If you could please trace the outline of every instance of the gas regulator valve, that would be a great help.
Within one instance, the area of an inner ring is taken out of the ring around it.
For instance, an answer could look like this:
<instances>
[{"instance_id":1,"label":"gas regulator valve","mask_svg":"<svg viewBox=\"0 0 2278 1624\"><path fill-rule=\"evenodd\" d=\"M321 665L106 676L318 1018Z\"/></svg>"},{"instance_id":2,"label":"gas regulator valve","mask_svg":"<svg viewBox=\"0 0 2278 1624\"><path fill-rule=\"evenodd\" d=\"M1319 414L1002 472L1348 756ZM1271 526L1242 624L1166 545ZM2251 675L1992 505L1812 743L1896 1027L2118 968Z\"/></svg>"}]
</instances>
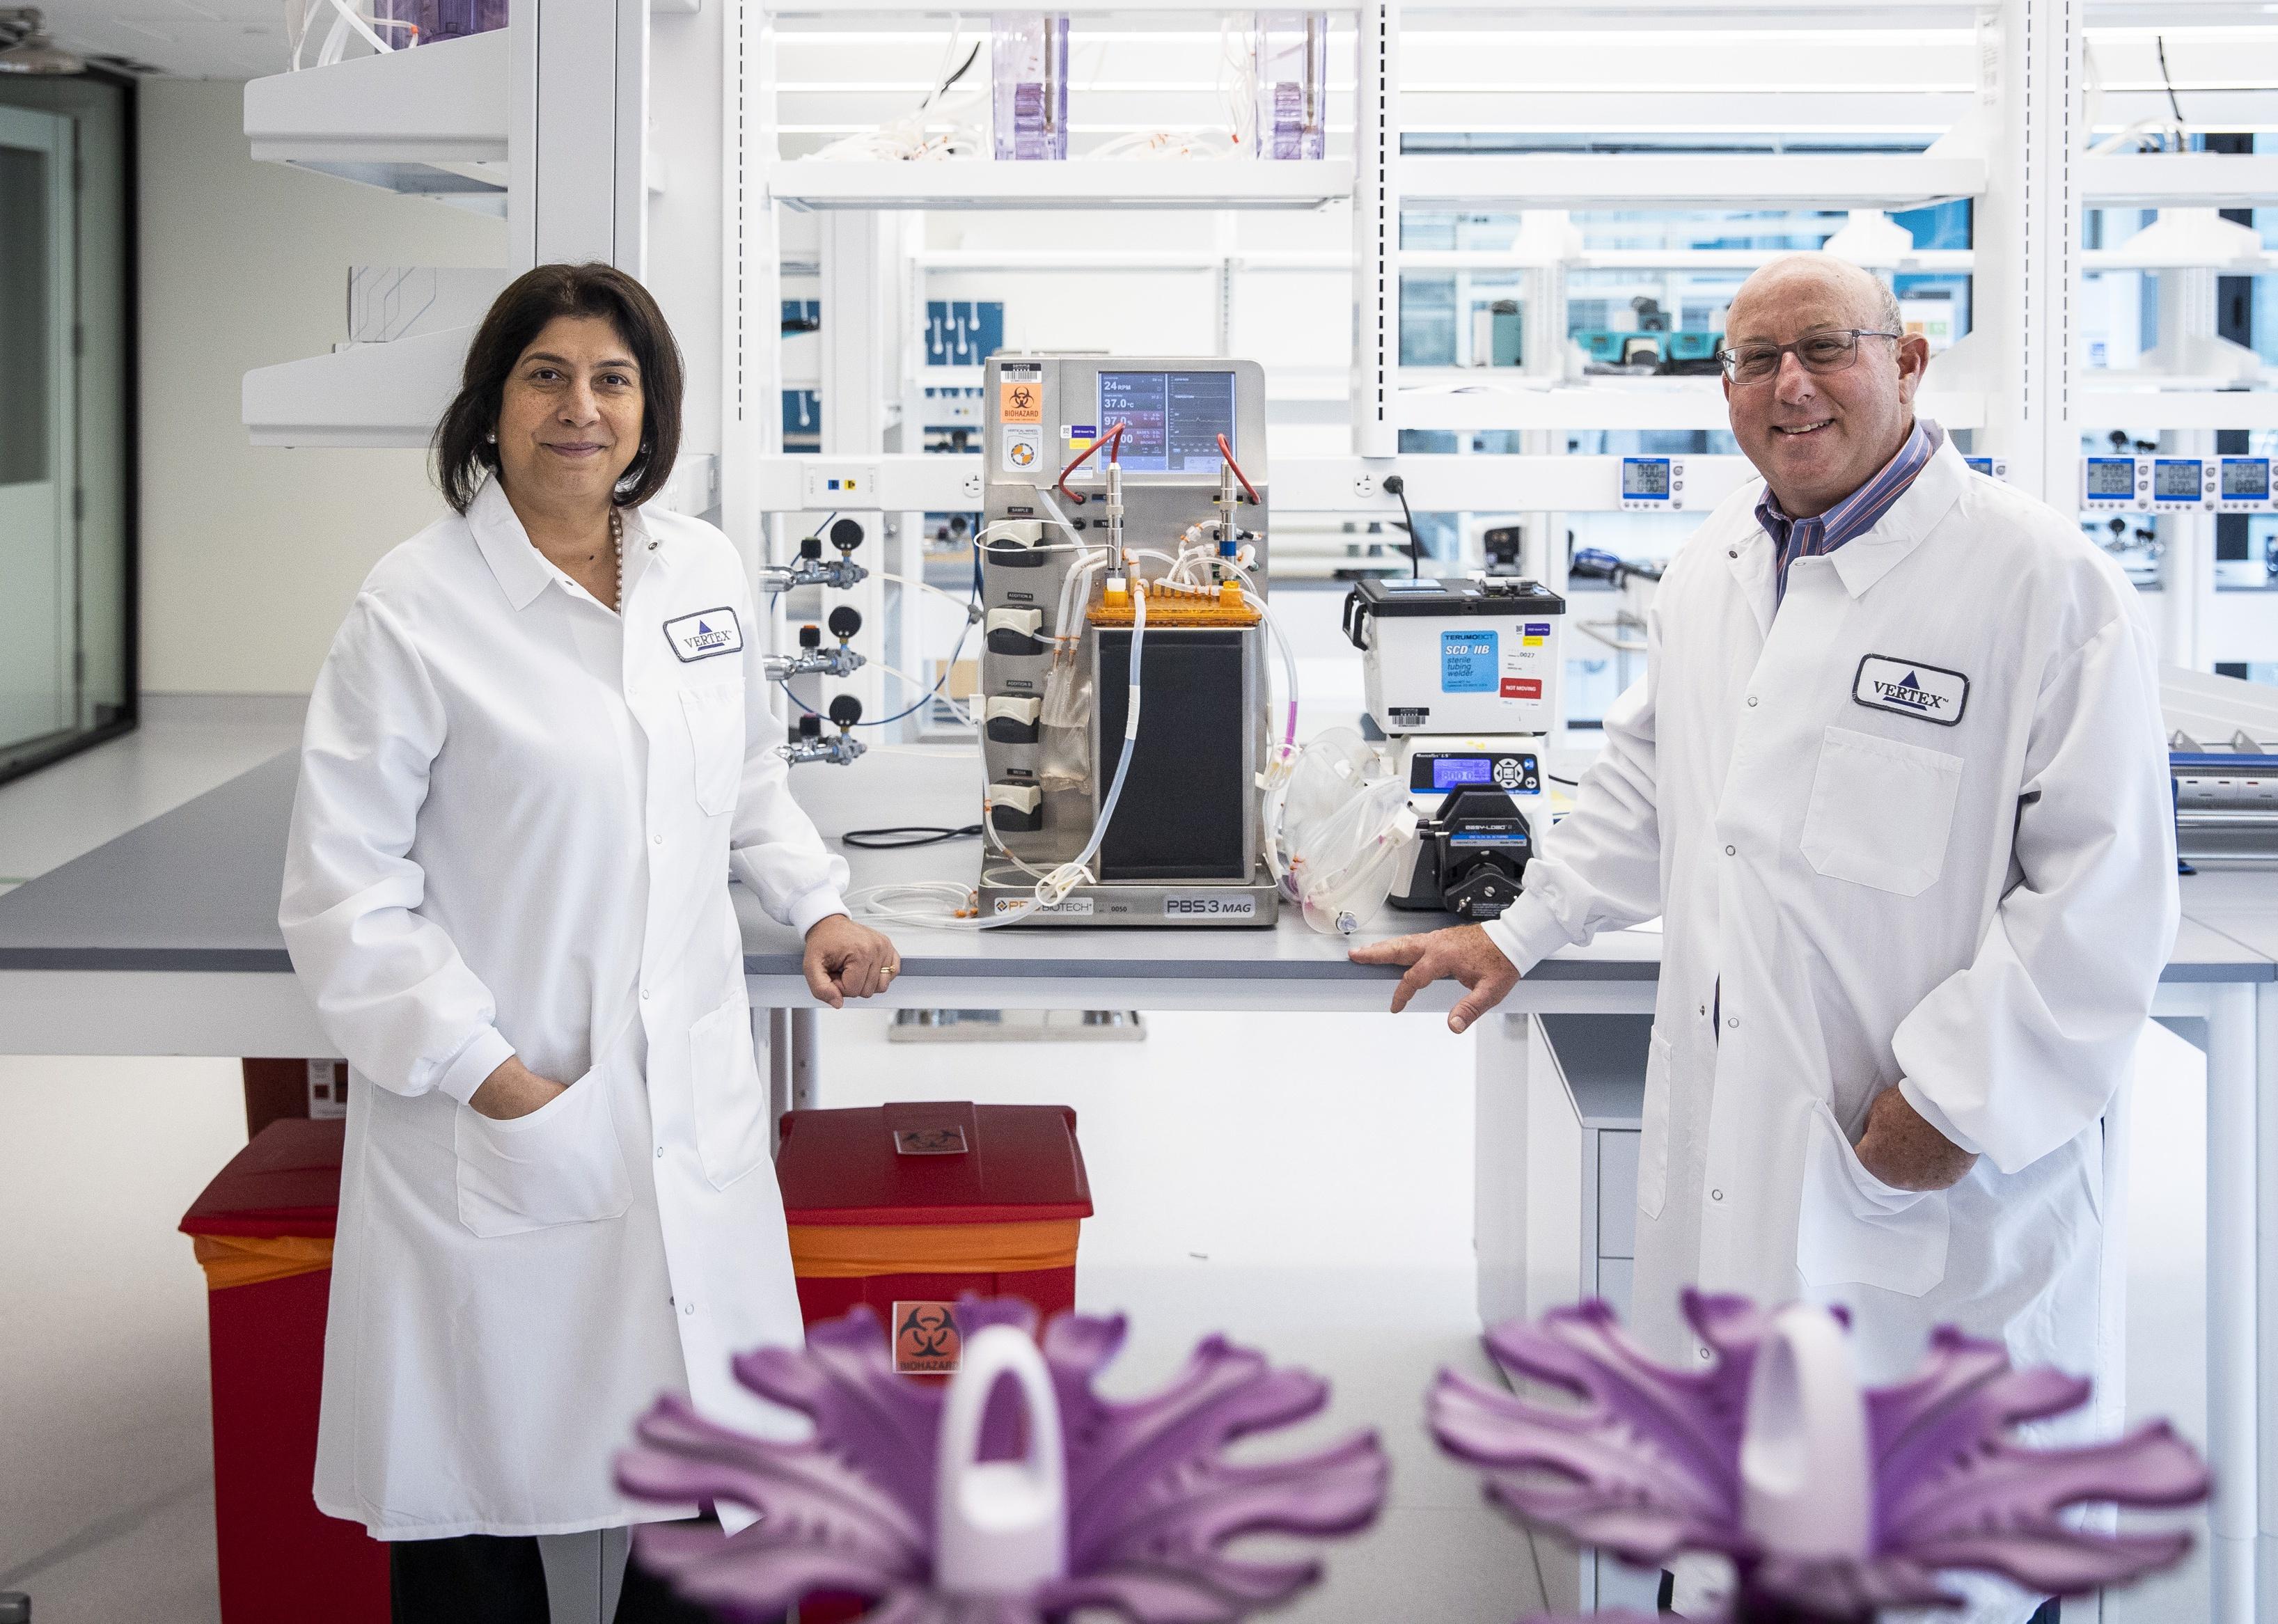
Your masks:
<instances>
[{"instance_id":1,"label":"gas regulator valve","mask_svg":"<svg viewBox=\"0 0 2278 1624\"><path fill-rule=\"evenodd\" d=\"M847 766L865 753L867 746L851 735L851 728L861 720L861 702L852 695L841 695L829 702L829 719L839 729L834 736L822 736L821 717L805 714L799 721L797 738L777 748L777 753L791 766L810 761Z\"/></svg>"}]
</instances>

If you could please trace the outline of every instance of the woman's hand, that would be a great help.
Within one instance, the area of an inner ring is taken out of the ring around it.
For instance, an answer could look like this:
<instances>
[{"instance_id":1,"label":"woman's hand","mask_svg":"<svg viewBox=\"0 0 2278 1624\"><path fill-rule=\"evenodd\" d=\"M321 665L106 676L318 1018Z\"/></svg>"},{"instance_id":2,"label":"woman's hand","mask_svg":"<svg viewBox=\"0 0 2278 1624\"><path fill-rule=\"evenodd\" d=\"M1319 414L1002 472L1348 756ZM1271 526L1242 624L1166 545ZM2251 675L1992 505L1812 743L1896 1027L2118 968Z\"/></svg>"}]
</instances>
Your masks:
<instances>
[{"instance_id":1,"label":"woman's hand","mask_svg":"<svg viewBox=\"0 0 2278 1624\"><path fill-rule=\"evenodd\" d=\"M467 1102L478 1114L494 1120L510 1120L531 1114L567 1090L568 1086L547 1079L530 1071L516 1057L510 1056L486 1078Z\"/></svg>"},{"instance_id":2,"label":"woman's hand","mask_svg":"<svg viewBox=\"0 0 2278 1624\"><path fill-rule=\"evenodd\" d=\"M833 1009L842 1008L845 997L869 997L884 992L900 968L899 954L888 936L859 924L847 915L835 914L817 922L806 934L802 969L814 996Z\"/></svg>"}]
</instances>

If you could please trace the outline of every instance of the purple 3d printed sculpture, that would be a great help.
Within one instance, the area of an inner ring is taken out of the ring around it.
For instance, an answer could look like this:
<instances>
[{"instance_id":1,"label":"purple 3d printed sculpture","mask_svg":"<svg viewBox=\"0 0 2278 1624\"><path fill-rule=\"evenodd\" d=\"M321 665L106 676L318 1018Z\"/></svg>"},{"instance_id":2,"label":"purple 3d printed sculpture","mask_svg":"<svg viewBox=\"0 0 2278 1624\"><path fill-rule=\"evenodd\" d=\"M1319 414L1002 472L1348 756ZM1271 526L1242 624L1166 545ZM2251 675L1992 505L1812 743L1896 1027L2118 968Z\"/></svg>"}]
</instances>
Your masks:
<instances>
[{"instance_id":1,"label":"purple 3d printed sculpture","mask_svg":"<svg viewBox=\"0 0 2278 1624\"><path fill-rule=\"evenodd\" d=\"M1128 1404L1100 1398L1091 1383L1122 1346L1125 1321L1061 1315L1044 1330L1041 1360L1059 1414L1021 1426L1021 1414L991 1382L977 1452L984 1463L1020 1453L1024 1434L1064 1436L1065 1513L1053 1567L1021 1589L958 1590L941 1583L940 1437L956 1392L894 1374L885 1330L868 1307L810 1330L806 1350L763 1349L735 1361L737 1377L756 1393L812 1418L814 1437L795 1444L755 1438L703 1420L680 1398L663 1396L637 1427L639 1444L618 1458L618 1483L629 1495L666 1503L737 1503L761 1518L735 1536L663 1523L637 1532L636 1555L686 1595L735 1620L772 1620L810 1592L851 1592L874 1598L873 1624L1026 1624L1081 1606L1111 1608L1142 1624L1219 1624L1287 1599L1320 1577L1318 1561L1235 1559L1221 1547L1244 1533L1340 1535L1368 1526L1383 1498L1388 1466L1372 1431L1296 1460L1234 1464L1222 1452L1235 1439L1300 1422L1326 1406L1326 1384L1303 1370L1271 1369L1262 1355L1210 1338L1162 1392ZM958 1308L969 1370L990 1328L1009 1325L1033 1335L1034 1311L1018 1300L965 1299Z\"/></svg>"},{"instance_id":2,"label":"purple 3d printed sculpture","mask_svg":"<svg viewBox=\"0 0 2278 1624\"><path fill-rule=\"evenodd\" d=\"M1442 1371L1429 1397L1430 1424L1443 1450L1488 1472L1487 1496L1510 1515L1650 1568L1685 1551L1724 1553L1735 1564L1734 1624L1867 1624L1881 1608L1959 1604L1936 1580L1942 1568L1994 1572L2040 1594L2073 1595L2133 1579L2181 1559L2190 1542L2181 1532L2111 1536L2072 1527L2058 1513L2085 1502L2175 1508L2203 1500L2210 1484L2203 1461L2161 1422L2114 1443L2039 1451L2014 1442L2012 1427L2074 1410L2089 1398L2090 1384L2050 1369L2013 1370L2001 1346L1941 1328L1915 1375L1893 1387L1861 1391L1852 1376L1844 1316L1804 1304L1767 1314L1743 1298L1686 1292L1684 1314L1716 1361L1701 1372L1673 1370L1646 1358L1601 1300L1551 1312L1537 1327L1510 1321L1487 1333L1488 1350L1506 1372L1564 1390L1579 1406L1547 1408Z\"/></svg>"}]
</instances>

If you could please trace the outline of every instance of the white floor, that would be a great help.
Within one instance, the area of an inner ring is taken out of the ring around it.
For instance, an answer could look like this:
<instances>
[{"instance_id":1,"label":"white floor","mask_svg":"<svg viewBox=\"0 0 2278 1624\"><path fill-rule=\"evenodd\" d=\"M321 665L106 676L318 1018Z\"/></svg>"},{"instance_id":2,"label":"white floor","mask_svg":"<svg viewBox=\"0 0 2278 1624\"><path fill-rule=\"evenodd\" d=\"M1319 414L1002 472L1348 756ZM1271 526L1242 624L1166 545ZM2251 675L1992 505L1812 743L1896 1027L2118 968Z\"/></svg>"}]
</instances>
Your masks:
<instances>
[{"instance_id":1,"label":"white floor","mask_svg":"<svg viewBox=\"0 0 2278 1624\"><path fill-rule=\"evenodd\" d=\"M1330 1582L1284 1616L1321 1623L1399 1617L1502 1624L1541 1605L1533 1552L1479 1501L1475 1481L1438 1459L1422 1431L1422 1392L1439 1365L1479 1369L1470 1285L1471 1052L1434 1020L1355 1017L1150 1016L1143 1044L887 1046L885 1016L866 1011L824 1018L824 1104L937 1096L1074 1105L1099 1209L1082 1241L1079 1292L1088 1311L1130 1313L1133 1338L1112 1379L1128 1391L1157 1384L1199 1336L1216 1330L1332 1378L1333 1403L1303 1439L1374 1426L1395 1462L1390 1512L1372 1532L1328 1552ZM0 1057L0 1233L9 1237L0 1331L0 1590L30 1590L41 1624L204 1624L215 1619L203 1283L174 1222L244 1135L234 1060L65 1060ZM2204 1416L2202 1108L2198 1052L2164 1031L2150 1041L2136 1122L2136 1204L2131 1241L2130 1412L2169 1415L2196 1437ZM30 877L248 767L295 737L289 715L245 721L183 706L133 737L0 791L0 876ZM2114 1613L2129 1624L2203 1619L2204 1577L2188 1570L2123 1599Z\"/></svg>"}]
</instances>

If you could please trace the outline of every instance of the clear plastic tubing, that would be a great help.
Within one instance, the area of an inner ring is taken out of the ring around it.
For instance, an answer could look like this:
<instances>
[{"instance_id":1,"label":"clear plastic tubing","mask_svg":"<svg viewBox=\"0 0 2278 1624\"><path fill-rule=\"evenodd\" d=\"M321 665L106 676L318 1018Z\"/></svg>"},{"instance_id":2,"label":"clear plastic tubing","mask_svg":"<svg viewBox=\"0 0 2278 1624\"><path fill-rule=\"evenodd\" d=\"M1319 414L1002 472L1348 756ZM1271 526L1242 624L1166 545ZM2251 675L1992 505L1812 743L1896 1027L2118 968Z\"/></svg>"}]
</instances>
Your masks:
<instances>
[{"instance_id":1,"label":"clear plastic tubing","mask_svg":"<svg viewBox=\"0 0 2278 1624\"><path fill-rule=\"evenodd\" d=\"M1257 90L1257 154L1261 158L1272 160L1321 159L1326 152L1325 102L1328 25L1326 12L1260 11L1256 16L1253 49Z\"/></svg>"},{"instance_id":2,"label":"clear plastic tubing","mask_svg":"<svg viewBox=\"0 0 2278 1624\"><path fill-rule=\"evenodd\" d=\"M1068 19L1065 14L997 13L991 17L994 156L998 161L1064 160L1067 157L1067 86Z\"/></svg>"}]
</instances>

